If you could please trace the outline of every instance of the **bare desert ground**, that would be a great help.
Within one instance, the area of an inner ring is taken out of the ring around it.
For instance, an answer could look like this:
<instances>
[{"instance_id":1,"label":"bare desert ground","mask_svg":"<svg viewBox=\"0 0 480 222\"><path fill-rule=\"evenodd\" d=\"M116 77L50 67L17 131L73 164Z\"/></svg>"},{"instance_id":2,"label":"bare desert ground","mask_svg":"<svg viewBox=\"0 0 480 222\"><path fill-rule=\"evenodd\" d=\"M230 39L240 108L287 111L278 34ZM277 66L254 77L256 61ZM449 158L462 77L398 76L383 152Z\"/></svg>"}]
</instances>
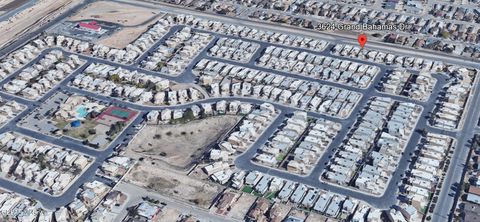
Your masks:
<instances>
[{"instance_id":1,"label":"bare desert ground","mask_svg":"<svg viewBox=\"0 0 480 222\"><path fill-rule=\"evenodd\" d=\"M312 211L313 212L310 212L305 222L322 222L331 221L330 219L320 214L316 213Z\"/></svg>"},{"instance_id":2,"label":"bare desert ground","mask_svg":"<svg viewBox=\"0 0 480 222\"><path fill-rule=\"evenodd\" d=\"M229 130L240 120L240 116L223 115L189 122L184 124L168 125L148 125L142 129L128 147L125 155L139 160L129 173L125 176L125 181L151 190L185 202L193 203L203 208L207 209L223 188L219 185L210 181L206 178L202 179L199 177L188 175L183 169L194 159L201 155L206 147L217 140L220 136L225 134Z\"/></svg>"},{"instance_id":3,"label":"bare desert ground","mask_svg":"<svg viewBox=\"0 0 480 222\"><path fill-rule=\"evenodd\" d=\"M228 214L228 216L233 218L234 219L239 220L243 220L243 219L248 212L248 211L255 201L256 201L257 197L249 194L243 193L237 201L232 207L235 210L231 210Z\"/></svg>"},{"instance_id":4,"label":"bare desert ground","mask_svg":"<svg viewBox=\"0 0 480 222\"><path fill-rule=\"evenodd\" d=\"M133 41L144 32L148 29L148 27L156 22L161 15L158 11L151 9L114 2L98 1L91 4L87 7L68 19L71 21L85 20L92 19L114 23L121 25L123 29L106 38L99 40L98 43L111 47L118 48L125 48L129 43Z\"/></svg>"},{"instance_id":5,"label":"bare desert ground","mask_svg":"<svg viewBox=\"0 0 480 222\"><path fill-rule=\"evenodd\" d=\"M209 181L203 181L192 178L183 173L162 167L151 163L144 160L137 163L132 169L129 174L125 177L125 181L148 189L179 200L185 202L193 203L202 208L207 209L213 201L219 192L220 193L223 188L221 186Z\"/></svg>"},{"instance_id":6,"label":"bare desert ground","mask_svg":"<svg viewBox=\"0 0 480 222\"><path fill-rule=\"evenodd\" d=\"M69 18L70 21L75 21L89 19L93 19L115 23L125 26L135 26L139 25L155 16L159 13L157 11L146 8L133 6L131 5L113 2L98 1L91 4L84 9L78 13Z\"/></svg>"},{"instance_id":7,"label":"bare desert ground","mask_svg":"<svg viewBox=\"0 0 480 222\"><path fill-rule=\"evenodd\" d=\"M205 119L192 121L184 124L166 125L148 125L142 129L131 143L127 149L127 156L133 157L138 159L143 158L149 161L158 161L163 162L177 169L182 169L187 168L193 160L199 157L210 144L216 141L219 137L227 132L239 121L241 117L229 115L210 117Z\"/></svg>"},{"instance_id":8,"label":"bare desert ground","mask_svg":"<svg viewBox=\"0 0 480 222\"><path fill-rule=\"evenodd\" d=\"M122 49L126 47L127 45L135 40L143 33L147 30L148 26L155 23L154 20L147 25L140 27L127 27L105 38L100 39L97 43L113 48Z\"/></svg>"},{"instance_id":9,"label":"bare desert ground","mask_svg":"<svg viewBox=\"0 0 480 222\"><path fill-rule=\"evenodd\" d=\"M177 221L181 212L178 210L174 208L166 207L167 208L163 208L162 211L161 217L159 218L158 222L166 222Z\"/></svg>"}]
</instances>

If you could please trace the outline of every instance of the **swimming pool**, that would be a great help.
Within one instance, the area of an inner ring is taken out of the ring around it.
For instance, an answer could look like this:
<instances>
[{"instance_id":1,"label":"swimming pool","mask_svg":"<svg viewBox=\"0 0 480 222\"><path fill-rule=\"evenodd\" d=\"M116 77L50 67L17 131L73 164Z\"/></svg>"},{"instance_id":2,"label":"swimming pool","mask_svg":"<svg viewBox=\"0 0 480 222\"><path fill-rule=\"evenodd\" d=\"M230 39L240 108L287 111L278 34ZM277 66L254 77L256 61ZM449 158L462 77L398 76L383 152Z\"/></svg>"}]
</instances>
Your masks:
<instances>
[{"instance_id":1,"label":"swimming pool","mask_svg":"<svg viewBox=\"0 0 480 222\"><path fill-rule=\"evenodd\" d=\"M76 110L77 112L76 118L85 118L88 114L88 112L85 106L78 106Z\"/></svg>"}]
</instances>

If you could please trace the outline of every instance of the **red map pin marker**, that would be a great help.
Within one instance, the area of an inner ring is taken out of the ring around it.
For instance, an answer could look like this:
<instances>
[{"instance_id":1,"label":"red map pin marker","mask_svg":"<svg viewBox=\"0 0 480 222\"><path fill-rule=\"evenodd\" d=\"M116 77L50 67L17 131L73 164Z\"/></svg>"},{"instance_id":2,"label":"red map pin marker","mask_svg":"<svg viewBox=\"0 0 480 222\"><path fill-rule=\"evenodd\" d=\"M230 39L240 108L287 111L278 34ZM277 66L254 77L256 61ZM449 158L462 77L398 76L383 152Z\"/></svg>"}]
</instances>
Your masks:
<instances>
[{"instance_id":1,"label":"red map pin marker","mask_svg":"<svg viewBox=\"0 0 480 222\"><path fill-rule=\"evenodd\" d=\"M361 47L364 48L365 45L367 41L367 36L364 34L360 34L358 37L358 41Z\"/></svg>"}]
</instances>

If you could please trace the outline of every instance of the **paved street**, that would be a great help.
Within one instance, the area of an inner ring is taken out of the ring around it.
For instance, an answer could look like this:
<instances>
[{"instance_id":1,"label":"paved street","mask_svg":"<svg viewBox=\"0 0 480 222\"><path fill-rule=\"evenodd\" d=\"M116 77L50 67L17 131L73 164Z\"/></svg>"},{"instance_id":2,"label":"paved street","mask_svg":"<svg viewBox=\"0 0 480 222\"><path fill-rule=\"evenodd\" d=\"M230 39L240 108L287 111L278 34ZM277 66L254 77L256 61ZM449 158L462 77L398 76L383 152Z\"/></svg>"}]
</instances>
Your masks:
<instances>
[{"instance_id":1,"label":"paved street","mask_svg":"<svg viewBox=\"0 0 480 222\"><path fill-rule=\"evenodd\" d=\"M18 7L13 10L1 12L4 13L0 15L0 22L3 21L8 21L10 17L11 17L16 14L30 7L35 4L38 0L30 0L28 1L19 7Z\"/></svg>"},{"instance_id":2,"label":"paved street","mask_svg":"<svg viewBox=\"0 0 480 222\"><path fill-rule=\"evenodd\" d=\"M454 190L453 185L458 184L462 181L462 172L467 168L465 164L467 160L468 152L471 146L471 142L475 133L475 128L477 127L477 123L480 117L480 110L476 107L480 99L480 92L479 83L478 81L474 88L475 92L472 98L472 107L468 110L464 128L456 135L457 143L457 147L451 161L450 166L446 175L443 187L440 193L437 206L435 207L434 214L431 221L439 221L447 219L451 220L453 215L453 211L455 207L453 204L455 200L460 195L454 195L458 190ZM453 195L448 195L453 192Z\"/></svg>"},{"instance_id":3,"label":"paved street","mask_svg":"<svg viewBox=\"0 0 480 222\"><path fill-rule=\"evenodd\" d=\"M211 214L207 211L203 209L195 207L189 204L184 203L170 198L155 192L152 192L145 189L132 184L122 182L116 185L116 190L120 190L128 195L127 203L126 206L134 206L142 201L142 197L146 197L147 196L159 200L159 201L167 204L167 207L176 209L180 212L187 214L195 215L199 220L203 221L218 222L222 222L226 221L226 218L213 214ZM120 215L117 216L117 221L119 221L126 216L127 211L123 211ZM229 222L233 219L229 218Z\"/></svg>"}]
</instances>

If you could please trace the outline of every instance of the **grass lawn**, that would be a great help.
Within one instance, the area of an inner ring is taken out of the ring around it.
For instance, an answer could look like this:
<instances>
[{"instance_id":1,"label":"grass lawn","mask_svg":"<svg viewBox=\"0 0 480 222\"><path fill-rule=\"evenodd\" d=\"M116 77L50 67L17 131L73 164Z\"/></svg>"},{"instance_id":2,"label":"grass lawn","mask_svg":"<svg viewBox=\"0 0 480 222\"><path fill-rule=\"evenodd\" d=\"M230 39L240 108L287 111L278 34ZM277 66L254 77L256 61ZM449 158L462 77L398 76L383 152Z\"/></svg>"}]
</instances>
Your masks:
<instances>
[{"instance_id":1,"label":"grass lawn","mask_svg":"<svg viewBox=\"0 0 480 222\"><path fill-rule=\"evenodd\" d=\"M254 196L261 197L262 195L262 194L255 191L252 193Z\"/></svg>"},{"instance_id":2,"label":"grass lawn","mask_svg":"<svg viewBox=\"0 0 480 222\"><path fill-rule=\"evenodd\" d=\"M426 214L427 209L428 209L426 205L425 207L421 208L420 211L422 214Z\"/></svg>"},{"instance_id":3,"label":"grass lawn","mask_svg":"<svg viewBox=\"0 0 480 222\"><path fill-rule=\"evenodd\" d=\"M279 162L283 161L283 159L284 159L286 155L284 154L279 154L276 156L276 160Z\"/></svg>"},{"instance_id":4,"label":"grass lawn","mask_svg":"<svg viewBox=\"0 0 480 222\"><path fill-rule=\"evenodd\" d=\"M83 120L81 125L78 127L73 128L68 126L67 127L68 131L64 133L66 135L75 138L83 140L88 138L90 135L88 132L89 129L93 129L98 123L97 124L95 120Z\"/></svg>"},{"instance_id":5,"label":"grass lawn","mask_svg":"<svg viewBox=\"0 0 480 222\"><path fill-rule=\"evenodd\" d=\"M265 198L271 200L276 197L277 193L278 192L268 192L265 194Z\"/></svg>"},{"instance_id":6,"label":"grass lawn","mask_svg":"<svg viewBox=\"0 0 480 222\"><path fill-rule=\"evenodd\" d=\"M69 123L68 121L59 119L55 119L52 121L56 123L54 124L55 126L56 127L61 130L65 128Z\"/></svg>"},{"instance_id":7,"label":"grass lawn","mask_svg":"<svg viewBox=\"0 0 480 222\"><path fill-rule=\"evenodd\" d=\"M254 189L250 186L247 185L243 187L242 191L246 193L251 193L253 190Z\"/></svg>"}]
</instances>

